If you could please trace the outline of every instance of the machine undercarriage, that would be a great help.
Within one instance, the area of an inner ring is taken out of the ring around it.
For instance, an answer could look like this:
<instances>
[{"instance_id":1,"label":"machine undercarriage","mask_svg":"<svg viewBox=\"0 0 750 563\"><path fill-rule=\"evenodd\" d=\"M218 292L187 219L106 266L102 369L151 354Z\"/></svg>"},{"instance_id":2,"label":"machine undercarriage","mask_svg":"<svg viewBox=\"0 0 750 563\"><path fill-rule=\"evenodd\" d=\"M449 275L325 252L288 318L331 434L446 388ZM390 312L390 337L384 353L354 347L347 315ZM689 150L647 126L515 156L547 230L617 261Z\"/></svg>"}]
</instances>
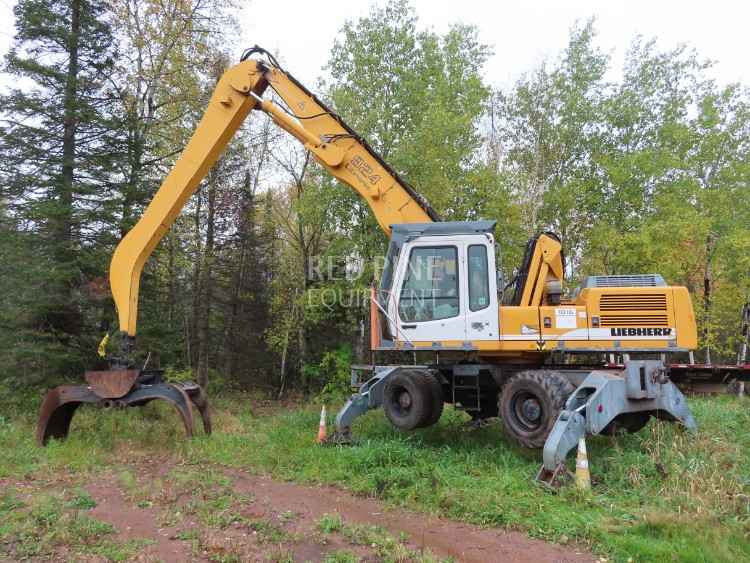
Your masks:
<instances>
[{"instance_id":1,"label":"machine undercarriage","mask_svg":"<svg viewBox=\"0 0 750 563\"><path fill-rule=\"evenodd\" d=\"M518 365L501 366L485 363L451 363L417 365L355 366L352 371L352 383L360 388L337 414L335 441L352 441L351 428L355 419L372 409L383 408L386 416L397 429L408 430L430 426L438 421L445 402L467 412L476 422L499 416L507 434L524 447L543 450L543 464L537 479L546 482L553 481L561 471L567 455L585 435L640 431L652 417L677 422L690 431L695 431L697 427L685 397L669 377L669 367L660 360L627 360L623 366L609 367L604 364L597 366L563 365L531 368ZM360 386L363 373L366 379Z\"/></svg>"}]
</instances>

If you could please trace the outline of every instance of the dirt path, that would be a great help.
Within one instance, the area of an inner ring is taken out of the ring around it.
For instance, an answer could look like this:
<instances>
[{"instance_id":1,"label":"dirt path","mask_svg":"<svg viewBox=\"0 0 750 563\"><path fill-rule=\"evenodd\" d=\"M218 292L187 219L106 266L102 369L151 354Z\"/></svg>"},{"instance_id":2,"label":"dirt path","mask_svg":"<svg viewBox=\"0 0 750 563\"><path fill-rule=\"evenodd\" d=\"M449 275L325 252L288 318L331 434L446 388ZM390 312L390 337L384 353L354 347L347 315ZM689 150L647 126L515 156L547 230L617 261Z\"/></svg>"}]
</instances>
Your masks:
<instances>
[{"instance_id":1,"label":"dirt path","mask_svg":"<svg viewBox=\"0 0 750 563\"><path fill-rule=\"evenodd\" d=\"M470 563L485 563L491 561L510 561L522 563L585 562L597 561L594 557L578 550L533 539L521 533L489 529L427 516L423 514L385 508L379 501L354 496L333 487L311 487L275 481L268 477L234 473L237 490L251 492L271 511L292 511L302 516L306 522L314 522L326 513L337 512L346 521L380 526L398 537L403 533L408 535L410 543L419 550L428 549L438 557L452 557L458 561Z\"/></svg>"},{"instance_id":2,"label":"dirt path","mask_svg":"<svg viewBox=\"0 0 750 563\"><path fill-rule=\"evenodd\" d=\"M191 546L185 541L175 541L179 529L172 527L160 527L158 521L158 510L150 507L138 507L126 499L125 495L114 479L105 479L99 482L86 486L86 490L96 502L96 506L90 511L91 516L114 526L118 530L119 541L148 540L152 543L146 547L140 558L144 560L157 560L166 563L176 563L193 560Z\"/></svg>"},{"instance_id":3,"label":"dirt path","mask_svg":"<svg viewBox=\"0 0 750 563\"><path fill-rule=\"evenodd\" d=\"M127 491L113 474L85 487L97 504L90 515L116 526L121 540L149 540L137 558L142 561L193 561L216 560L261 561L277 560L322 561L330 554L343 552L366 561L381 561L385 549L402 550L394 553L410 553L417 561L422 553L463 562L596 562L592 555L570 546L561 546L529 538L522 533L482 528L401 510L388 509L375 500L358 497L333 487L300 485L222 468L203 468L207 481L223 483L217 488L203 487L200 483L184 488L184 478L171 478L181 469L165 462L131 467L138 483ZM321 531L321 520L326 515L339 519L343 527ZM391 539L372 541L374 526ZM140 496L139 490L154 484L158 487ZM134 496L153 500L135 502ZM182 490L176 483L183 481Z\"/></svg>"}]
</instances>

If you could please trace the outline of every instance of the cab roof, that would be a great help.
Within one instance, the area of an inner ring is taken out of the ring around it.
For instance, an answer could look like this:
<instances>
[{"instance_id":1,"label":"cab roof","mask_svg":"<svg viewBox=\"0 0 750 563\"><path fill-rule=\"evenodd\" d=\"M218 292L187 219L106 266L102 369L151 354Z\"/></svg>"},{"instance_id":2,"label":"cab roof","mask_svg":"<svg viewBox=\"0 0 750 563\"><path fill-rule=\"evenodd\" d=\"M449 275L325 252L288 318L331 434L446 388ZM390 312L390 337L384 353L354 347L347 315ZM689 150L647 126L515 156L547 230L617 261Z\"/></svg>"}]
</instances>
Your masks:
<instances>
[{"instance_id":1,"label":"cab roof","mask_svg":"<svg viewBox=\"0 0 750 563\"><path fill-rule=\"evenodd\" d=\"M440 236L494 233L496 221L484 220L476 221L460 221L425 223L415 223L397 224L391 225L393 241L399 243L418 237L425 236Z\"/></svg>"}]
</instances>

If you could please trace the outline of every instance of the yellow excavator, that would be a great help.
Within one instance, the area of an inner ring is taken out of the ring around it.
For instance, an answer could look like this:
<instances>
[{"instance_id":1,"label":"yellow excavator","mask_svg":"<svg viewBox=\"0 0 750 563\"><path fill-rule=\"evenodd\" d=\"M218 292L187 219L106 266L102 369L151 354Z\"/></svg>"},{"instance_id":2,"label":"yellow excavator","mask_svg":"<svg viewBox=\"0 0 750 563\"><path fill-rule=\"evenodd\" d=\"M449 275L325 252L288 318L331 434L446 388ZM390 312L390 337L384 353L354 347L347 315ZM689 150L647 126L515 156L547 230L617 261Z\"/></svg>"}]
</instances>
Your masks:
<instances>
[{"instance_id":1,"label":"yellow excavator","mask_svg":"<svg viewBox=\"0 0 750 563\"><path fill-rule=\"evenodd\" d=\"M371 365L353 367L353 382L364 381L337 417L337 437L348 437L353 420L370 409L382 407L391 423L404 431L437 423L446 402L468 412L477 421L499 415L508 434L526 447L544 448L544 470L552 476L581 436L591 433L640 430L652 416L679 421L691 429L696 426L682 394L669 380L664 356L696 348L696 326L688 289L667 285L660 275L590 276L576 292L563 293L565 262L559 238L548 232L531 239L515 278L506 284L497 271L494 221L441 221L428 202L376 153L362 137L278 64L271 54L257 46L244 52L241 62L224 73L193 136L137 224L116 247L110 267L110 281L124 343L110 370L86 372L87 386L63 386L49 392L42 406L37 431L38 443L66 436L75 409L84 402L110 406L137 406L158 398L172 402L181 414L188 434L192 434L191 403L202 414L206 432L211 432L206 394L196 384L166 384L157 372L133 367L132 350L136 333L140 278L145 262L251 111L262 112L304 145L322 167L365 200L390 242L379 286L371 291ZM622 367L607 369L603 363L585 363L612 353L627 360ZM381 350L405 357L404 364L377 365L375 359ZM278 103L265 94L272 91Z\"/></svg>"}]
</instances>

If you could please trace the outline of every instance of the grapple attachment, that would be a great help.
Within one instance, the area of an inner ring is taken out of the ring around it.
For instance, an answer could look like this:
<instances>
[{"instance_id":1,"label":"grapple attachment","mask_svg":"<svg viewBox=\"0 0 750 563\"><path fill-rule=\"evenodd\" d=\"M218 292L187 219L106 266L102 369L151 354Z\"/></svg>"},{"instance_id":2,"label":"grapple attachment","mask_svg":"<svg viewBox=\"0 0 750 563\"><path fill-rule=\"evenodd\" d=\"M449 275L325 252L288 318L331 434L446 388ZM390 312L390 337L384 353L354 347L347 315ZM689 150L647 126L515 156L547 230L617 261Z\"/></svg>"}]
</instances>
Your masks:
<instances>
[{"instance_id":1,"label":"grapple attachment","mask_svg":"<svg viewBox=\"0 0 750 563\"><path fill-rule=\"evenodd\" d=\"M116 369L107 371L88 371L85 375L87 385L63 385L48 391L42 404L37 424L36 438L39 445L44 447L50 438L62 439L67 436L71 421L78 407L86 403L105 408L119 408L141 406L158 399L168 401L175 407L183 422L187 436L192 438L194 425L191 404L197 408L202 419L205 434L211 434L211 419L206 395L201 387L191 382L179 383L168 383L163 380L161 370L146 370Z\"/></svg>"}]
</instances>

